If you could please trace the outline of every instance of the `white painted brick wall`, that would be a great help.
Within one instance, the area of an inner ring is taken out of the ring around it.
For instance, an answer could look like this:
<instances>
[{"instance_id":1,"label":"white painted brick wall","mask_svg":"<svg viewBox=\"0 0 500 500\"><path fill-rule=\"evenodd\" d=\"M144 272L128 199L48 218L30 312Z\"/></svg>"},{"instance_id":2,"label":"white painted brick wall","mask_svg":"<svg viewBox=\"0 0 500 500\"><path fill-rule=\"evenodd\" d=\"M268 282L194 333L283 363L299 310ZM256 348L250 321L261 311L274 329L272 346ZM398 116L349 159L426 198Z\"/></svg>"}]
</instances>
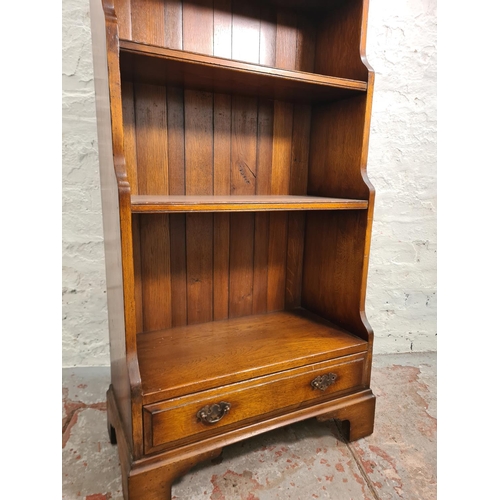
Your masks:
<instances>
[{"instance_id":1,"label":"white painted brick wall","mask_svg":"<svg viewBox=\"0 0 500 500\"><path fill-rule=\"evenodd\" d=\"M372 0L369 15L367 57L376 73L368 168L368 175L377 190L367 295L367 316L375 332L375 353L436 350L436 237L437 43L436 0ZM63 0L63 331L63 366L109 365L104 263L90 30L88 0Z\"/></svg>"}]
</instances>

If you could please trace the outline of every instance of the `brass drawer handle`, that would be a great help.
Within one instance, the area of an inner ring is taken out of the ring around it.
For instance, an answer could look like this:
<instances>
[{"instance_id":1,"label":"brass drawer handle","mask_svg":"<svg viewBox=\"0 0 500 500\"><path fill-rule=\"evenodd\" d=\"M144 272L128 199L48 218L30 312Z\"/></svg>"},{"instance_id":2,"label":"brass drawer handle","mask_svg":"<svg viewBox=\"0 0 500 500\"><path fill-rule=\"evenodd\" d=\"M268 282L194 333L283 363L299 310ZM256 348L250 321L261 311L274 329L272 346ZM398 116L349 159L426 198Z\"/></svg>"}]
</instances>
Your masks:
<instances>
[{"instance_id":1,"label":"brass drawer handle","mask_svg":"<svg viewBox=\"0 0 500 500\"><path fill-rule=\"evenodd\" d=\"M337 375L333 373L329 373L322 375L318 376L311 381L311 385L313 389L318 389L322 391L326 390L329 386L333 384L337 378Z\"/></svg>"},{"instance_id":2,"label":"brass drawer handle","mask_svg":"<svg viewBox=\"0 0 500 500\"><path fill-rule=\"evenodd\" d=\"M221 401L220 403L205 406L198 411L196 415L198 419L204 423L209 424L217 423L228 413L231 407L231 404L226 402Z\"/></svg>"}]
</instances>

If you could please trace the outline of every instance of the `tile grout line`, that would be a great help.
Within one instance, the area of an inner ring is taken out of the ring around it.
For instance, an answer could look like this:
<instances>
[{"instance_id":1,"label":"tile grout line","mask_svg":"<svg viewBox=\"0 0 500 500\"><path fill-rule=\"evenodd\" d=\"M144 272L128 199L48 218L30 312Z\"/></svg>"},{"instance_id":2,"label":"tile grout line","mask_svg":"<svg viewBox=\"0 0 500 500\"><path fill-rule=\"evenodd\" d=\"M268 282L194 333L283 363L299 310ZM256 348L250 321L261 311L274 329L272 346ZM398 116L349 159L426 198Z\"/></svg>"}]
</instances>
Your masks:
<instances>
[{"instance_id":1,"label":"tile grout line","mask_svg":"<svg viewBox=\"0 0 500 500\"><path fill-rule=\"evenodd\" d=\"M361 474L373 496L377 500L381 500L371 480L366 473L361 464L349 441L343 436L342 430L339 422L335 419L334 424L336 427L341 440L346 446L351 454Z\"/></svg>"}]
</instances>

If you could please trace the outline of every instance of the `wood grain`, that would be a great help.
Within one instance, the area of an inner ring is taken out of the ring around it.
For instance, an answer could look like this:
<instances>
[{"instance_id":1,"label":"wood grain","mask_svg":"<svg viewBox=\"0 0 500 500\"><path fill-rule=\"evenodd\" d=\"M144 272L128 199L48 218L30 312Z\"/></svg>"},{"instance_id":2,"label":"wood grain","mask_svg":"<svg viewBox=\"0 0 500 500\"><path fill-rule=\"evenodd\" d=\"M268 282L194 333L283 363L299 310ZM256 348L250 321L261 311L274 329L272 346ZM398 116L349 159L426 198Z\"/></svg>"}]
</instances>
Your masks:
<instances>
[{"instance_id":1,"label":"wood grain","mask_svg":"<svg viewBox=\"0 0 500 500\"><path fill-rule=\"evenodd\" d=\"M246 214L231 214L230 219L230 249L229 268L230 272L229 289L229 316L230 318L248 315L252 314L253 284L253 259L254 237L254 224L255 216L251 213Z\"/></svg>"},{"instance_id":2,"label":"wood grain","mask_svg":"<svg viewBox=\"0 0 500 500\"><path fill-rule=\"evenodd\" d=\"M252 314L258 314L263 313L268 311L267 295L268 283L269 236L269 213L266 212L262 213L255 213L254 257L253 270L253 293Z\"/></svg>"},{"instance_id":3,"label":"wood grain","mask_svg":"<svg viewBox=\"0 0 500 500\"><path fill-rule=\"evenodd\" d=\"M232 0L214 0L214 33L213 54L218 57L231 58L232 46Z\"/></svg>"},{"instance_id":4,"label":"wood grain","mask_svg":"<svg viewBox=\"0 0 500 500\"><path fill-rule=\"evenodd\" d=\"M131 0L115 0L114 5L117 18L118 29L118 33L119 37L125 39L130 40L132 39L131 24Z\"/></svg>"},{"instance_id":5,"label":"wood grain","mask_svg":"<svg viewBox=\"0 0 500 500\"><path fill-rule=\"evenodd\" d=\"M213 54L213 21L214 17L213 4L213 0L196 0L196 3L183 2L183 11L182 15L183 29L183 49L187 51L198 52L205 54Z\"/></svg>"},{"instance_id":6,"label":"wood grain","mask_svg":"<svg viewBox=\"0 0 500 500\"><path fill-rule=\"evenodd\" d=\"M365 212L359 211L351 212L326 212L319 217L317 213L308 212L304 256L302 299L303 306L330 320L367 340L369 337L359 312L360 296L362 285L362 269L364 257L364 246L358 243L364 241L367 221Z\"/></svg>"},{"instance_id":7,"label":"wood grain","mask_svg":"<svg viewBox=\"0 0 500 500\"><path fill-rule=\"evenodd\" d=\"M164 4L165 43L165 47L177 49L182 49L183 43L183 28L182 24L183 10L183 0L166 0Z\"/></svg>"},{"instance_id":8,"label":"wood grain","mask_svg":"<svg viewBox=\"0 0 500 500\"><path fill-rule=\"evenodd\" d=\"M166 135L168 139L168 191L164 191L160 194L184 195L186 191L185 185L186 181L185 176L185 138L184 115L184 94L182 89L167 87L167 124Z\"/></svg>"},{"instance_id":9,"label":"wood grain","mask_svg":"<svg viewBox=\"0 0 500 500\"><path fill-rule=\"evenodd\" d=\"M248 98L234 96L232 100L231 170L231 194L238 195L255 194L256 188L257 148L257 100Z\"/></svg>"},{"instance_id":10,"label":"wood grain","mask_svg":"<svg viewBox=\"0 0 500 500\"><path fill-rule=\"evenodd\" d=\"M214 182L214 195L229 195L231 188L231 97L223 94L214 94ZM230 221L229 214L216 214L214 218L214 262L213 285L214 307L214 320L227 319L229 314L229 257L230 235Z\"/></svg>"},{"instance_id":11,"label":"wood grain","mask_svg":"<svg viewBox=\"0 0 500 500\"><path fill-rule=\"evenodd\" d=\"M145 393L144 403L150 403L223 385L304 365L336 358L342 356L366 351L366 342L343 331L331 324L301 311L270 313L171 329L138 336L139 358ZM203 345L203 349L197 349L196 345Z\"/></svg>"},{"instance_id":12,"label":"wood grain","mask_svg":"<svg viewBox=\"0 0 500 500\"><path fill-rule=\"evenodd\" d=\"M209 321L213 318L213 217L209 214L188 214L186 218L187 281L187 314L188 324ZM213 95L200 92L185 91L185 120L186 194L213 194Z\"/></svg>"},{"instance_id":13,"label":"wood grain","mask_svg":"<svg viewBox=\"0 0 500 500\"><path fill-rule=\"evenodd\" d=\"M213 132L213 94L186 90L184 110L185 116L185 158L186 180L186 195L208 195L213 194L213 145L214 141Z\"/></svg>"},{"instance_id":14,"label":"wood grain","mask_svg":"<svg viewBox=\"0 0 500 500\"><path fill-rule=\"evenodd\" d=\"M167 136L164 132L167 124L166 95L165 87L149 85L143 85L137 84L135 88L135 105L137 152L137 180L139 193L152 195L168 193L168 153Z\"/></svg>"},{"instance_id":15,"label":"wood grain","mask_svg":"<svg viewBox=\"0 0 500 500\"><path fill-rule=\"evenodd\" d=\"M304 211L288 213L287 253L286 264L285 308L289 310L301 306L302 277L305 230L306 227L305 222L306 217Z\"/></svg>"},{"instance_id":16,"label":"wood grain","mask_svg":"<svg viewBox=\"0 0 500 500\"><path fill-rule=\"evenodd\" d=\"M186 238L186 216L183 214L173 214L169 216L170 220L170 260L171 268L170 272L171 286L171 298L172 326L183 326L187 324L187 289Z\"/></svg>"},{"instance_id":17,"label":"wood grain","mask_svg":"<svg viewBox=\"0 0 500 500\"><path fill-rule=\"evenodd\" d=\"M293 117L293 106L292 104L279 101L275 101L274 110L273 147L272 154L272 165L271 194L276 195L289 193L290 182L291 154L291 141L286 139L292 135Z\"/></svg>"},{"instance_id":18,"label":"wood grain","mask_svg":"<svg viewBox=\"0 0 500 500\"><path fill-rule=\"evenodd\" d=\"M162 46L165 42L164 7L163 3L156 0L130 0L131 6L131 18L132 38L137 41Z\"/></svg>"},{"instance_id":19,"label":"wood grain","mask_svg":"<svg viewBox=\"0 0 500 500\"><path fill-rule=\"evenodd\" d=\"M269 246L268 269L267 298L267 311L278 311L284 308L285 302L286 261L287 249L287 236L288 214L284 212L274 212L269 214Z\"/></svg>"},{"instance_id":20,"label":"wood grain","mask_svg":"<svg viewBox=\"0 0 500 500\"><path fill-rule=\"evenodd\" d=\"M223 93L238 94L255 97L282 99L306 103L331 101L366 91L367 82L333 76L326 76L310 73L264 66L176 50L136 43L122 40L120 55L123 80L165 85L184 85L188 88ZM294 48L293 65L295 65L295 46ZM188 46L196 47L194 42ZM276 65L280 66L277 59Z\"/></svg>"},{"instance_id":21,"label":"wood grain","mask_svg":"<svg viewBox=\"0 0 500 500\"><path fill-rule=\"evenodd\" d=\"M370 189L365 180L362 170L362 160L366 99L366 95L361 98L348 99L337 102L333 105L315 106L312 112L310 141L310 157L308 175L308 193L317 196L329 196L368 199L370 194Z\"/></svg>"},{"instance_id":22,"label":"wood grain","mask_svg":"<svg viewBox=\"0 0 500 500\"><path fill-rule=\"evenodd\" d=\"M172 195L184 195L186 191L185 154L184 98L182 89L167 87L167 125L168 147L168 192ZM186 247L186 219L183 214L170 216L170 256L171 270L170 274L171 284L171 304L172 326L181 326L187 324L187 282ZM178 15L179 3L168 3L166 7L170 20ZM172 43L179 43L172 39Z\"/></svg>"},{"instance_id":23,"label":"wood grain","mask_svg":"<svg viewBox=\"0 0 500 500\"><path fill-rule=\"evenodd\" d=\"M186 214L186 242L187 264L187 316L188 324L196 324L213 320L213 214Z\"/></svg>"},{"instance_id":24,"label":"wood grain","mask_svg":"<svg viewBox=\"0 0 500 500\"><path fill-rule=\"evenodd\" d=\"M232 52L231 57L235 60L253 63L258 63L260 55L259 52L260 27L259 10L259 5L252 2L241 2L233 1L232 22Z\"/></svg>"},{"instance_id":25,"label":"wood grain","mask_svg":"<svg viewBox=\"0 0 500 500\"><path fill-rule=\"evenodd\" d=\"M261 4L260 40L259 41L259 63L262 65L271 66L275 66L276 58L276 37L277 25L276 12L269 5Z\"/></svg>"},{"instance_id":26,"label":"wood grain","mask_svg":"<svg viewBox=\"0 0 500 500\"><path fill-rule=\"evenodd\" d=\"M184 196L142 195L134 195L132 199L132 209L133 213L186 212L201 212L272 211L313 210L338 210L367 209L368 203L364 200L359 200L310 196L280 195L241 195L221 196L193 195Z\"/></svg>"},{"instance_id":27,"label":"wood grain","mask_svg":"<svg viewBox=\"0 0 500 500\"><path fill-rule=\"evenodd\" d=\"M213 282L213 295L214 299L213 314L214 321L229 318L229 270L230 248L230 214L214 214L214 259Z\"/></svg>"},{"instance_id":28,"label":"wood grain","mask_svg":"<svg viewBox=\"0 0 500 500\"><path fill-rule=\"evenodd\" d=\"M128 181L123 146L123 108L119 74L118 27L113 5L108 1L91 0L90 9L96 102L96 108L99 154L99 165L102 193L103 224L109 322L111 370L111 379L117 395L117 401L123 423L122 443L127 447L128 455L136 459L143 453L142 422L141 380L137 360L135 294L131 212L130 207L130 185Z\"/></svg>"},{"instance_id":29,"label":"wood grain","mask_svg":"<svg viewBox=\"0 0 500 500\"><path fill-rule=\"evenodd\" d=\"M357 80L368 81L368 69L362 61L361 56L361 43L363 7L366 3L362 0L351 0L341 4L332 12L321 17L317 27L315 62L315 71L320 74L329 75L339 75Z\"/></svg>"},{"instance_id":30,"label":"wood grain","mask_svg":"<svg viewBox=\"0 0 500 500\"><path fill-rule=\"evenodd\" d=\"M141 241L140 245L142 258L141 278L142 284L143 316L143 323L144 331L153 331L171 327L172 323L171 310L171 287L170 264L170 242L169 215L159 214L143 218L141 222Z\"/></svg>"},{"instance_id":31,"label":"wood grain","mask_svg":"<svg viewBox=\"0 0 500 500\"><path fill-rule=\"evenodd\" d=\"M178 398L158 404L145 406L145 419L150 422L152 433L146 445L146 452L154 452L208 436L216 435L229 428L234 428L244 422L262 420L267 417L320 402L362 386L363 365L365 356L361 354L342 357L338 360L319 363L277 374L257 378L249 381ZM228 402L231 406L229 411L218 423L206 425L196 417L197 411L203 407L222 401ZM333 373L337 376L335 382L323 391L312 389L311 382L314 378L329 373Z\"/></svg>"}]
</instances>

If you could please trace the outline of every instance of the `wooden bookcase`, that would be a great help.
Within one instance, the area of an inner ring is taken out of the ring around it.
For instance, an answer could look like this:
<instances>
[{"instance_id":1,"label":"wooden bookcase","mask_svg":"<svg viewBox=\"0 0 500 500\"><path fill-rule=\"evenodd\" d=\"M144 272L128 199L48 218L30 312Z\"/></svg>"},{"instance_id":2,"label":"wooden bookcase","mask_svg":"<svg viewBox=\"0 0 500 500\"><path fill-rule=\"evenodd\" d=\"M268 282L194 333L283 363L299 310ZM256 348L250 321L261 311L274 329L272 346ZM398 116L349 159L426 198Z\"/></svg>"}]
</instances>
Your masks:
<instances>
[{"instance_id":1,"label":"wooden bookcase","mask_svg":"<svg viewBox=\"0 0 500 500\"><path fill-rule=\"evenodd\" d=\"M172 481L198 462L218 455L224 446L268 430L308 418L342 420L348 439L355 440L373 432L375 400L370 388L373 333L365 317L364 308L374 193L365 173L374 76L364 57L368 0L114 0L91 0L91 13L108 298L112 382L107 395L110 439L118 443L125 499L148 500L169 498Z\"/></svg>"}]
</instances>

